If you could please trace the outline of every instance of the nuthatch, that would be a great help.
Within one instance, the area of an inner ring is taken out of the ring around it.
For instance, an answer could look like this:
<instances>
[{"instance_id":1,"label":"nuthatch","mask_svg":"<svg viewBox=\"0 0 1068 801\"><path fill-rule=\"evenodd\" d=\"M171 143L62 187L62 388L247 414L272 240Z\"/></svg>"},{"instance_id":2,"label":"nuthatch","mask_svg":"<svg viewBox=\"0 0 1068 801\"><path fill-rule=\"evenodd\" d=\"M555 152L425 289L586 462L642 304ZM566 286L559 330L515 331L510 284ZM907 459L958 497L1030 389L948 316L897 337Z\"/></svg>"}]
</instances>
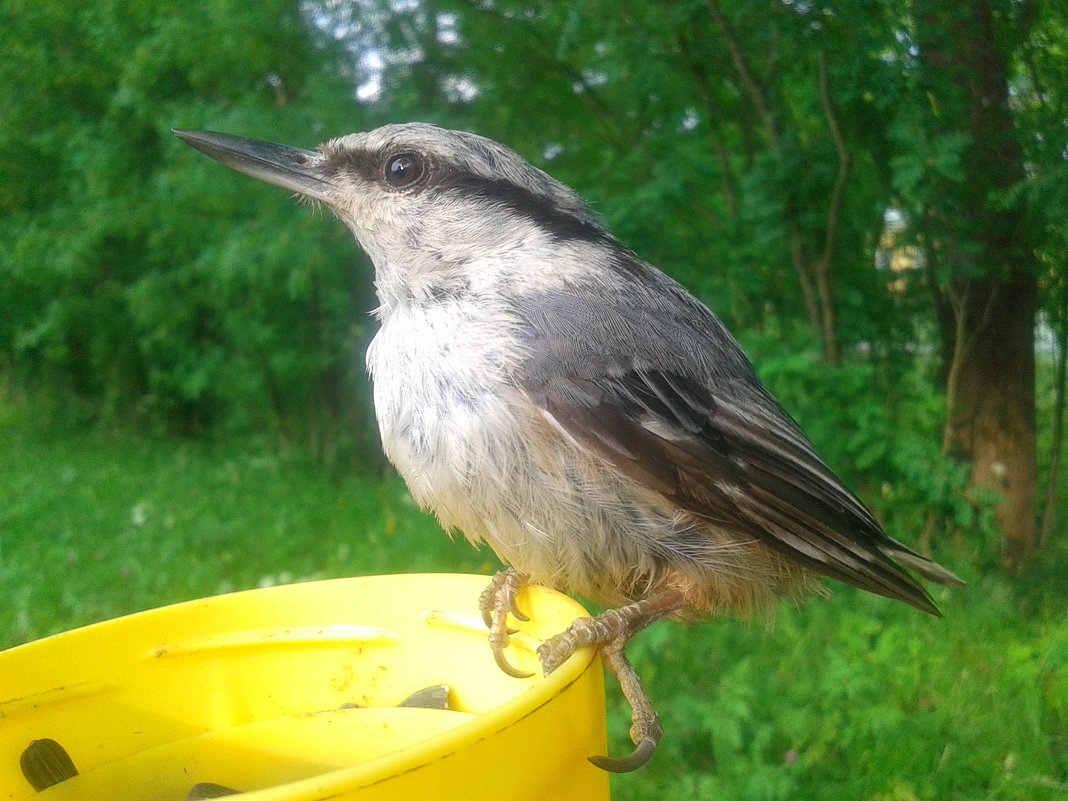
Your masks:
<instances>
[{"instance_id":1,"label":"nuthatch","mask_svg":"<svg viewBox=\"0 0 1068 801\"><path fill-rule=\"evenodd\" d=\"M614 771L633 770L648 761L662 734L659 720L623 650L631 636L660 618L695 619L729 611L745 614L780 597L818 588L821 574L938 615L931 598L909 570L938 583L963 584L955 575L887 536L863 504L832 473L804 434L762 384L738 344L716 316L675 281L622 246L576 193L493 140L413 122L329 140L314 152L215 132L175 131L184 142L236 170L321 202L349 227L374 264L380 327L366 355L383 447L418 503L473 543L487 542L509 568L496 575L480 601L496 660L509 673L507 616L523 583L534 582L583 595L613 608L595 617L581 618L537 650L547 674L581 647L598 647L632 707L634 752L625 758L591 757L595 765Z\"/></svg>"}]
</instances>

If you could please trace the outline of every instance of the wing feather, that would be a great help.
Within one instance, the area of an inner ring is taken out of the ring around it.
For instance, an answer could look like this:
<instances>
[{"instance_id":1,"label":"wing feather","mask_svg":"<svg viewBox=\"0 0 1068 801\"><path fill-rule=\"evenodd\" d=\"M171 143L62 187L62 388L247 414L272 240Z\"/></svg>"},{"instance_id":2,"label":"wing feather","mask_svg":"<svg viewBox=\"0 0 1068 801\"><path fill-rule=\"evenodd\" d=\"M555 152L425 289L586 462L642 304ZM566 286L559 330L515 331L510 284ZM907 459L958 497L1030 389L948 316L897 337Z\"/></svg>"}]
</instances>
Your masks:
<instances>
[{"instance_id":1,"label":"wing feather","mask_svg":"<svg viewBox=\"0 0 1068 801\"><path fill-rule=\"evenodd\" d=\"M826 466L799 428L759 385L732 386L729 392L717 394L704 383L678 373L659 369L634 370L615 375L547 378L524 387L531 398L566 435L623 474L671 499L682 509L746 537L754 537L812 570L878 594L897 599L936 615L937 609L920 583L890 556L896 554L914 569L930 563L887 536L868 511ZM952 581L957 578L943 571L919 570L929 578Z\"/></svg>"}]
</instances>

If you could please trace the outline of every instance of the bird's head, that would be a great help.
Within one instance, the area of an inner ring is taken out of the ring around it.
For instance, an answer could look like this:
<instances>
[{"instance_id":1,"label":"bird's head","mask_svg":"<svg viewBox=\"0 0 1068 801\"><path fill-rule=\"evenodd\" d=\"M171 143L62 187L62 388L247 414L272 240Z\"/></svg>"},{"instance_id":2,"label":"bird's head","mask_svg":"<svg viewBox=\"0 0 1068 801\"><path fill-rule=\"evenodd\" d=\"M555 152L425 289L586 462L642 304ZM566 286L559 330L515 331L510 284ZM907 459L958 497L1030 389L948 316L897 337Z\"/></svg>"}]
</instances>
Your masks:
<instances>
[{"instance_id":1,"label":"bird's head","mask_svg":"<svg viewBox=\"0 0 1068 801\"><path fill-rule=\"evenodd\" d=\"M404 292L462 271L468 281L479 263L528 260L531 254L568 242L597 241L608 236L599 220L574 191L528 163L512 150L482 136L416 123L391 125L330 140L312 151L215 132L176 130L178 138L229 167L325 204L350 228L375 265L380 293L391 294L405 284Z\"/></svg>"}]
</instances>

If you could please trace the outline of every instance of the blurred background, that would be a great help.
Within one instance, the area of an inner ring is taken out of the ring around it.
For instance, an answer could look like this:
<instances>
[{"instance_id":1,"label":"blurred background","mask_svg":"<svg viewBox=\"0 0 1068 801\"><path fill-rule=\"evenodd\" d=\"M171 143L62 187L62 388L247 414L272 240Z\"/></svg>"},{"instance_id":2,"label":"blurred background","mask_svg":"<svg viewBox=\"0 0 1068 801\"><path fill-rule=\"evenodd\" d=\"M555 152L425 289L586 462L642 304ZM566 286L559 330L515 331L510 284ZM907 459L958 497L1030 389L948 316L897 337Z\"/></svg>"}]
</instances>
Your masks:
<instances>
[{"instance_id":1,"label":"blurred background","mask_svg":"<svg viewBox=\"0 0 1068 801\"><path fill-rule=\"evenodd\" d=\"M632 655L666 724L665 744L647 770L612 780L616 799L1068 799L1068 550L1062 446L1068 294L1068 5L1048 0L803 0L632 2L613 0L306 0L299 2L128 0L0 0L0 646L8 646L110 616L219 592L310 578L394 572L496 570L494 555L451 541L412 502L381 456L362 364L375 304L370 267L340 223L192 152L169 129L208 128L310 148L330 137L412 119L474 131L503 142L583 195L627 246L685 283L735 331L763 379L895 537L927 552L971 582L965 591L936 590L943 620L836 585L832 599L782 607L769 627L726 620L694 627L660 624L633 642ZM609 718L616 752L626 749L627 709L612 695Z\"/></svg>"}]
</instances>

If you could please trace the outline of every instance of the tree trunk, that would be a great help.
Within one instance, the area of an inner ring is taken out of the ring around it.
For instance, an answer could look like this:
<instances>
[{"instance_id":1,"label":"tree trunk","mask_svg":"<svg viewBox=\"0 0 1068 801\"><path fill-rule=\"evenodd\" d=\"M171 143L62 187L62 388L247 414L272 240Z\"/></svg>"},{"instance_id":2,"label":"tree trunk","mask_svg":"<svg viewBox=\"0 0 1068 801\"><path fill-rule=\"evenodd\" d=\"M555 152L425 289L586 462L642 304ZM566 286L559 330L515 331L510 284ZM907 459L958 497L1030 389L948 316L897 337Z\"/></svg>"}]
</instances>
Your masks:
<instances>
[{"instance_id":1,"label":"tree trunk","mask_svg":"<svg viewBox=\"0 0 1068 801\"><path fill-rule=\"evenodd\" d=\"M936 279L953 312L938 318L954 330L942 332L954 355L947 374L948 417L945 438L947 452L972 464L972 486L992 490L1002 498L996 511L1004 539L1005 565L1015 568L1036 548L1036 472L1034 323L1037 303L1036 265L1019 210L1000 203L1006 190L1024 179L1021 147L1015 136L1009 103L1006 62L998 47L989 0L915 0L916 28L930 132L933 136L964 133L968 136L955 177L936 176L929 213L940 272Z\"/></svg>"},{"instance_id":2,"label":"tree trunk","mask_svg":"<svg viewBox=\"0 0 1068 801\"><path fill-rule=\"evenodd\" d=\"M1009 568L1016 568L1035 548L1036 485L1035 378L1033 322L1036 299L1034 282L1030 276L1016 276L1008 283L993 275L981 281L971 280L954 313L958 320L956 345L947 383L949 410L945 435L948 454L972 463L971 483L978 488L995 491L1000 498L996 511L1004 539L1004 561Z\"/></svg>"}]
</instances>

